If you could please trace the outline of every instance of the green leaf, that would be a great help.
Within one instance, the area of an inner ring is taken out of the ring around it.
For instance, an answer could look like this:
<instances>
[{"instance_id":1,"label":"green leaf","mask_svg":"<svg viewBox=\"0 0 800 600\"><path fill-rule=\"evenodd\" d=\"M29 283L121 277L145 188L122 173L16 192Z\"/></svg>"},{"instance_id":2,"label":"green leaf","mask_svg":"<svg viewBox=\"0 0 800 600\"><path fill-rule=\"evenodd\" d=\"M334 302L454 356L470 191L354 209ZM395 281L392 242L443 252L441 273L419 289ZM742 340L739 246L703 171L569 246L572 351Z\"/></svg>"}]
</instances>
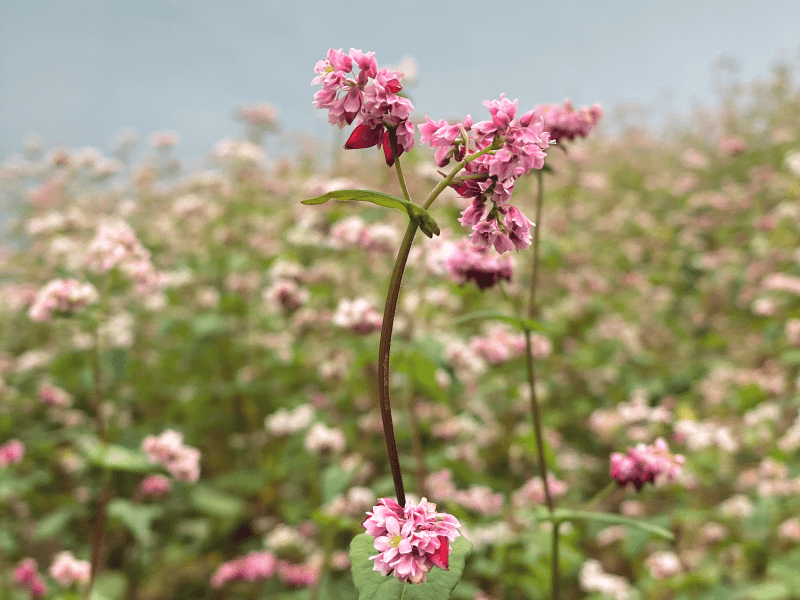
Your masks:
<instances>
[{"instance_id":1,"label":"green leaf","mask_svg":"<svg viewBox=\"0 0 800 600\"><path fill-rule=\"evenodd\" d=\"M502 321L507 323L522 331L542 331L543 328L539 322L532 319L523 318L515 316L506 315L489 310L485 311L477 311L465 314L458 317L454 320L455 325L474 320L493 320Z\"/></svg>"},{"instance_id":2,"label":"green leaf","mask_svg":"<svg viewBox=\"0 0 800 600\"><path fill-rule=\"evenodd\" d=\"M374 548L374 538L366 533L356 536L352 541L350 547L350 555L352 574L358 593L359 600L399 600L402 592L404 600L447 600L463 574L466 557L473 547L462 535L454 541L449 559L449 571L434 566L427 575L427 581L421 585L405 584L392 575L384 576L373 570L374 562L368 558L378 553Z\"/></svg>"},{"instance_id":3,"label":"green leaf","mask_svg":"<svg viewBox=\"0 0 800 600\"><path fill-rule=\"evenodd\" d=\"M588 511L584 511L564 509L555 509L553 516L542 510L537 515L538 520L551 521L571 521L580 520L595 521L604 523L625 525L625 526L647 532L661 537L667 540L674 540L674 534L670 531L662 527L647 522L636 520L631 518L616 514Z\"/></svg>"},{"instance_id":4,"label":"green leaf","mask_svg":"<svg viewBox=\"0 0 800 600\"><path fill-rule=\"evenodd\" d=\"M239 498L235 496L221 492L209 486L200 484L194 486L190 493L192 504L200 511L213 516L217 516L225 518L236 518L242 513L244 506L244 502Z\"/></svg>"},{"instance_id":5,"label":"green leaf","mask_svg":"<svg viewBox=\"0 0 800 600\"><path fill-rule=\"evenodd\" d=\"M103 444L95 439L85 438L80 445L86 458L95 465L108 469L135 472L152 472L158 470L154 464L150 463L143 452L136 450L131 450L125 447L113 444Z\"/></svg>"},{"instance_id":6,"label":"green leaf","mask_svg":"<svg viewBox=\"0 0 800 600\"><path fill-rule=\"evenodd\" d=\"M111 501L108 506L108 513L109 517L119 519L138 541L144 544L149 543L152 537L152 522L163 513L163 507L159 505L147 505L135 504L126 499L116 498Z\"/></svg>"},{"instance_id":7,"label":"green leaf","mask_svg":"<svg viewBox=\"0 0 800 600\"><path fill-rule=\"evenodd\" d=\"M440 229L428 211L420 206L401 198L377 192L366 190L335 190L301 202L308 205L322 204L332 199L339 201L360 201L369 202L384 207L396 209L406 213L411 220L417 222L422 232L430 238L440 234Z\"/></svg>"}]
</instances>

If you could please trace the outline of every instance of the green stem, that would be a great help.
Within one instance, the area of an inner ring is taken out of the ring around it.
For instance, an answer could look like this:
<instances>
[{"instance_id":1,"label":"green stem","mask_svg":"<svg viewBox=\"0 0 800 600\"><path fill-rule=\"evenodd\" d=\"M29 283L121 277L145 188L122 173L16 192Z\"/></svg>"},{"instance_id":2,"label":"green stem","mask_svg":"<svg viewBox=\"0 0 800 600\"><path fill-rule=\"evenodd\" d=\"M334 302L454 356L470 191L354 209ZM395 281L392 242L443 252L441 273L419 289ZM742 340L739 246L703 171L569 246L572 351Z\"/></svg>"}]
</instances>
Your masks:
<instances>
[{"instance_id":1,"label":"green stem","mask_svg":"<svg viewBox=\"0 0 800 600\"><path fill-rule=\"evenodd\" d=\"M405 199L409 202L411 202L402 171L397 148L396 141L397 141L396 130L393 129L389 129L389 138L393 154L395 158L394 163L400 185Z\"/></svg>"},{"instance_id":2,"label":"green stem","mask_svg":"<svg viewBox=\"0 0 800 600\"><path fill-rule=\"evenodd\" d=\"M398 600L403 600L405 594L407 583L408 582L404 582L403 585L403 587L401 588L401 592L400 599Z\"/></svg>"},{"instance_id":3,"label":"green stem","mask_svg":"<svg viewBox=\"0 0 800 600\"><path fill-rule=\"evenodd\" d=\"M431 192L423 203L423 207L427 210L436 198L453 180L458 173L470 162L478 157L496 150L492 145L482 150L469 155L455 165L453 169Z\"/></svg>"},{"instance_id":4,"label":"green stem","mask_svg":"<svg viewBox=\"0 0 800 600\"><path fill-rule=\"evenodd\" d=\"M592 509L604 499L619 487L618 483L614 480L612 480L602 489L593 497L589 500L584 508L587 511Z\"/></svg>"},{"instance_id":5,"label":"green stem","mask_svg":"<svg viewBox=\"0 0 800 600\"><path fill-rule=\"evenodd\" d=\"M544 449L541 420L541 412L536 390L536 378L530 330L525 330L526 346L526 359L531 398L531 410L536 440L539 469L542 478L548 512L553 516L555 508L547 476L547 467ZM538 313L536 298L538 279L539 251L541 223L541 210L543 199L543 174L540 169L537 173L537 189L533 241L533 262L530 293L530 297L527 314L528 318L534 318ZM558 522L554 521L552 537L551 598L555 600L559 600L559 570L558 555L559 529Z\"/></svg>"},{"instance_id":6,"label":"green stem","mask_svg":"<svg viewBox=\"0 0 800 600\"><path fill-rule=\"evenodd\" d=\"M535 225L533 235L533 268L529 301L528 308L528 318L534 318L538 312L538 307L536 303L536 292L538 280L539 249L539 245L541 226L541 211L543 199L543 174L541 170L537 170L537 191L535 213L534 221Z\"/></svg>"}]
</instances>

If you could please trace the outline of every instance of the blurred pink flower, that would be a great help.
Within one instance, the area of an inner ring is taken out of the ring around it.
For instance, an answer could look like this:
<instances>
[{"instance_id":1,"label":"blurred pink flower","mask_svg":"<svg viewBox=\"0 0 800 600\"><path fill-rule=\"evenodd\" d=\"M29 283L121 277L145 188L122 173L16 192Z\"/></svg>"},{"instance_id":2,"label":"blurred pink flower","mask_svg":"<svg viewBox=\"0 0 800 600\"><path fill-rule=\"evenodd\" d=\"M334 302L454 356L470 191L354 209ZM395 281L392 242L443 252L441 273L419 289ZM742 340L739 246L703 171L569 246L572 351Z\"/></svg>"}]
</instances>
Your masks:
<instances>
[{"instance_id":1,"label":"blurred pink flower","mask_svg":"<svg viewBox=\"0 0 800 600\"><path fill-rule=\"evenodd\" d=\"M11 464L15 464L21 462L25 453L25 446L20 440L12 439L0 447L0 467L5 467Z\"/></svg>"},{"instance_id":2,"label":"blurred pink flower","mask_svg":"<svg viewBox=\"0 0 800 600\"><path fill-rule=\"evenodd\" d=\"M449 253L445 259L445 265L447 270L456 282L462 285L473 280L480 289L486 289L493 286L501 279L511 281L513 266L513 260L512 256L499 257L489 254L488 249L462 242Z\"/></svg>"},{"instance_id":3,"label":"blurred pink flower","mask_svg":"<svg viewBox=\"0 0 800 600\"><path fill-rule=\"evenodd\" d=\"M68 551L58 553L49 569L49 574L62 586L66 587L75 583L82 584L89 583L91 571L91 566L89 562L76 559L72 553Z\"/></svg>"},{"instance_id":4,"label":"blurred pink flower","mask_svg":"<svg viewBox=\"0 0 800 600\"><path fill-rule=\"evenodd\" d=\"M17 565L14 571L14 580L16 584L22 587L27 587L32 597L36 599L43 597L46 593L47 589L45 584L38 575L38 566L36 561L32 558L25 558Z\"/></svg>"},{"instance_id":5,"label":"blurred pink flower","mask_svg":"<svg viewBox=\"0 0 800 600\"><path fill-rule=\"evenodd\" d=\"M435 565L447 570L449 554L453 551L451 545L460 534L457 530L461 525L455 517L446 513L436 513L436 506L423 498L417 506L408 501L404 510L397 502L389 498L382 498L372 511L367 513L368 517L363 523L366 532L375 538L374 547L380 553L370 558L374 561L374 570L379 572L384 576L392 574L402 581L420 584L426 581L427 572Z\"/></svg>"},{"instance_id":6,"label":"blurred pink flower","mask_svg":"<svg viewBox=\"0 0 800 600\"><path fill-rule=\"evenodd\" d=\"M91 283L82 283L73 279L55 279L46 284L38 293L29 311L30 318L36 321L45 322L50 320L55 314L72 314L80 311L89 305L95 303L99 300L99 294Z\"/></svg>"},{"instance_id":7,"label":"blurred pink flower","mask_svg":"<svg viewBox=\"0 0 800 600\"><path fill-rule=\"evenodd\" d=\"M39 400L44 404L52 406L57 406L66 407L70 405L72 401L70 394L64 390L49 383L46 382L39 386L38 394Z\"/></svg>"},{"instance_id":8,"label":"blurred pink flower","mask_svg":"<svg viewBox=\"0 0 800 600\"><path fill-rule=\"evenodd\" d=\"M211 585L215 588L220 588L230 581L240 580L253 582L269 579L275 571L276 559L272 553L265 551L250 552L247 556L235 559L220 565L211 579Z\"/></svg>"},{"instance_id":9,"label":"blurred pink flower","mask_svg":"<svg viewBox=\"0 0 800 600\"><path fill-rule=\"evenodd\" d=\"M159 436L147 436L142 444L142 448L147 455L150 462L158 463L165 467L173 477L181 481L194 482L199 479L200 471L199 463L200 457L200 451L195 448L183 445L183 436L174 430L168 429Z\"/></svg>"},{"instance_id":10,"label":"blurred pink flower","mask_svg":"<svg viewBox=\"0 0 800 600\"><path fill-rule=\"evenodd\" d=\"M610 474L622 487L630 483L639 491L646 482L654 482L657 477L663 477L670 482L680 475L684 457L680 455L671 454L666 442L659 437L653 445L647 446L640 444L634 448L629 448L627 454L613 453L610 460Z\"/></svg>"},{"instance_id":11,"label":"blurred pink flower","mask_svg":"<svg viewBox=\"0 0 800 600\"><path fill-rule=\"evenodd\" d=\"M586 137L597 124L603 115L603 111L599 103L589 107L584 107L577 111L573 107L569 99L565 99L563 106L543 104L536 107L536 113L544 118L544 130L550 133L550 139L559 142L563 140L572 140L576 137Z\"/></svg>"},{"instance_id":12,"label":"blurred pink flower","mask_svg":"<svg viewBox=\"0 0 800 600\"><path fill-rule=\"evenodd\" d=\"M158 474L146 477L140 484L140 491L143 495L161 498L169 494L171 487L171 483L168 477Z\"/></svg>"},{"instance_id":13,"label":"blurred pink flower","mask_svg":"<svg viewBox=\"0 0 800 600\"><path fill-rule=\"evenodd\" d=\"M353 300L342 299L339 304L331 319L332 323L340 327L349 329L358 334L362 335L366 335L380 329L382 324L382 317L374 308L368 300L362 298L358 298Z\"/></svg>"}]
</instances>

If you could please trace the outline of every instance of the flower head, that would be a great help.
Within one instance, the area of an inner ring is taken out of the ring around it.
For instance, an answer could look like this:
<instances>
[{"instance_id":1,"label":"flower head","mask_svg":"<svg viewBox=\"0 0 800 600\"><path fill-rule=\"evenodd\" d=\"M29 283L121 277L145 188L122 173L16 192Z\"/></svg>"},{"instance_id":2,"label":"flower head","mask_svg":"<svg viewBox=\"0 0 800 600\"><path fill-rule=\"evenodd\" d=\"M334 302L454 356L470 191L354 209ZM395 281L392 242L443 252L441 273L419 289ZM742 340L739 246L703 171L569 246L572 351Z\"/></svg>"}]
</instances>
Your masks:
<instances>
[{"instance_id":1,"label":"flower head","mask_svg":"<svg viewBox=\"0 0 800 600\"><path fill-rule=\"evenodd\" d=\"M323 88L315 94L316 107L329 110L329 122L342 128L358 119L358 123L345 144L345 149L360 149L376 146L383 149L387 165L393 165L395 157L412 148L414 144L414 128L409 118L414 108L412 102L399 94L403 88L401 81L403 72L383 68L379 70L372 51L367 53L352 48L347 56L340 50L329 50L327 59L318 62L314 71L319 74L312 81L312 85L322 84ZM348 77L356 65L360 72L355 76ZM392 132L394 132L395 143L392 149Z\"/></svg>"},{"instance_id":2,"label":"flower head","mask_svg":"<svg viewBox=\"0 0 800 600\"><path fill-rule=\"evenodd\" d=\"M404 582L419 584L426 581L427 572L435 565L447 570L449 554L452 550L451 544L461 534L456 530L461 526L456 518L446 513L437 513L435 504L429 502L424 498L415 506L410 500L404 508L390 498L381 498L362 525L367 533L375 538L374 545L379 554L370 558L374 563L374 570L385 576L391 574Z\"/></svg>"},{"instance_id":3,"label":"flower head","mask_svg":"<svg viewBox=\"0 0 800 600\"><path fill-rule=\"evenodd\" d=\"M639 491L645 483L655 481L657 477L662 476L669 480L673 480L680 474L684 460L684 456L671 454L666 442L659 437L653 445L647 446L640 444L634 448L629 448L627 454L613 453L610 460L610 474L622 487L630 483Z\"/></svg>"}]
</instances>

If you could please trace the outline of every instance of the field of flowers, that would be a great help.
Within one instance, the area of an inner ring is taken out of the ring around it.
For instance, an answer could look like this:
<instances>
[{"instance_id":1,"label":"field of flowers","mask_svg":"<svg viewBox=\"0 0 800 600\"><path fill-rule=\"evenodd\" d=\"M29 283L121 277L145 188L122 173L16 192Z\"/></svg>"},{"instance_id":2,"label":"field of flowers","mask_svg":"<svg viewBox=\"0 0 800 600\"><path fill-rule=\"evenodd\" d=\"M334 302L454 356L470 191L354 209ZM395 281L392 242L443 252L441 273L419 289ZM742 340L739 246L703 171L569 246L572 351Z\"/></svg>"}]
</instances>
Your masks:
<instances>
[{"instance_id":1,"label":"field of flowers","mask_svg":"<svg viewBox=\"0 0 800 600\"><path fill-rule=\"evenodd\" d=\"M379 498L395 496L378 400L378 350L384 299L407 219L402 212L354 201L305 206L300 201L338 190L364 188L399 196L398 180L381 150L340 151L323 170L313 149L292 159L268 159L259 143L277 124L267 105L240 111L247 133L216 145L205 170L186 173L172 153L178 136L166 131L152 136L143 159L131 160L135 139L122 138L113 157L88 149L28 147L25 156L0 163L0 195L15 217L0 266L0 599L195 600L350 600L356 597L347 549ZM800 598L800 137L800 88L788 68L777 68L769 80L725 94L718 106L657 134L632 127L615 136L598 132L548 149L543 184L535 328L531 338L551 500L559 507L609 514L607 519L566 518L559 524L559 588L561 600L787 600ZM473 547L452 597L457 600L545 599L550 597L552 534L532 421L525 332L497 314L522 315L529 301L532 251L465 257L467 232L458 219L469 203L449 187L430 210L442 234L417 238L409 256L394 325L390 385L398 452L409 499L426 498L457 518ZM676 455L672 476L620 487L610 478L610 464L659 446L661 437ZM419 145L401 155L409 196L422 199L441 180L432 151ZM538 178L517 180L513 201L533 220Z\"/></svg>"}]
</instances>

